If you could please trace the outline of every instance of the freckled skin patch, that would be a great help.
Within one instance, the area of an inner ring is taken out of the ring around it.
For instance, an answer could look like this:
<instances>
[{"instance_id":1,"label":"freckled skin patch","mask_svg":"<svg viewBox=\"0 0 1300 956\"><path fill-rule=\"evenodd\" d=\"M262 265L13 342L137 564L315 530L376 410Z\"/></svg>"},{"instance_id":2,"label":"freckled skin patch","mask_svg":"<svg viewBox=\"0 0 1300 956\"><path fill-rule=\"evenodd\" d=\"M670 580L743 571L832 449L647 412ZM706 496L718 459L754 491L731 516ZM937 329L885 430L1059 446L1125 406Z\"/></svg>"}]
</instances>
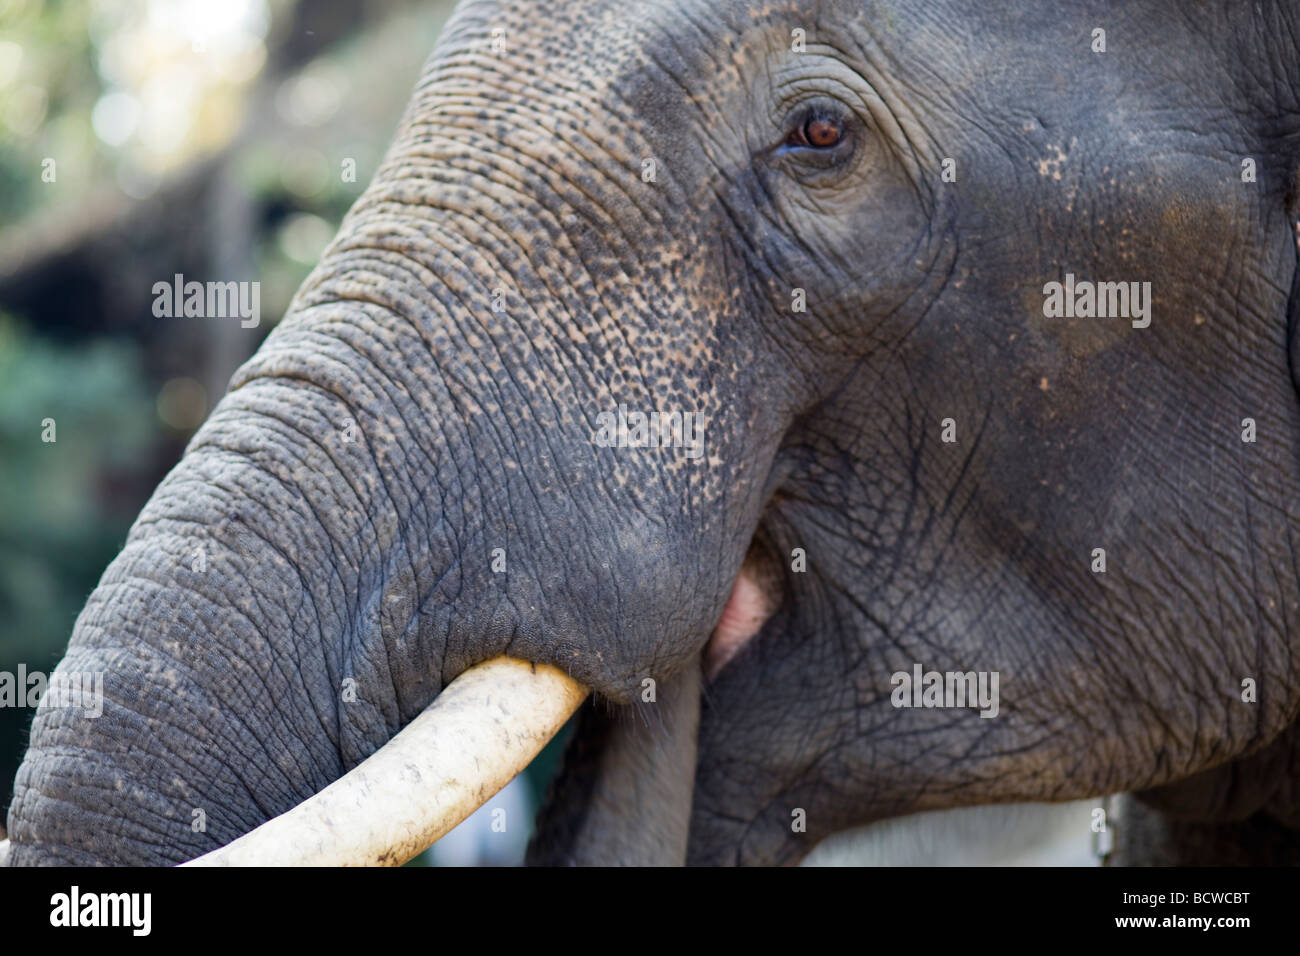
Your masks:
<instances>
[{"instance_id":1,"label":"freckled skin patch","mask_svg":"<svg viewBox=\"0 0 1300 956\"><path fill-rule=\"evenodd\" d=\"M1291 536L1300 507L1300 418L1286 353L1296 243L1285 204L1296 148L1296 50L1250 48L1296 30L1251 22L1253 5L1185 21L1145 3L1107 30L1113 55L1090 53L1094 11L905 2L645 3L464 3L439 41L385 160L290 310L158 491L79 620L65 667L108 667L109 711L90 728L55 711L38 715L10 820L16 860L161 862L195 856L284 811L372 752L469 665L503 652L560 666L652 727L640 684L696 668L746 555L762 563L775 612L714 677L702 701L694 791L662 802L692 808L685 857L696 863L793 863L826 834L894 814L987 802L1070 799L1168 783L1248 753L1286 730L1300 705L1300 661L1290 634L1300 612ZM917 662L929 669L1001 673L1001 715L891 707L890 675ZM1042 287L1069 272L1096 281L1152 281L1153 323L1044 317ZM597 446L597 416L619 406L702 415L705 454ZM843 115L847 148L834 156L781 148L812 106ZM657 804L604 815L609 847L627 845L629 828L682 832ZM598 765L640 766L582 740L559 793ZM568 834L581 803L550 807L546 833ZM203 576L181 567L197 542L211 555ZM1260 681L1258 704L1239 704L1240 677ZM1259 184L1241 184L1239 160L1257 158ZM207 806L208 832L190 832L189 812ZM1239 421L1256 418L1260 441L1242 444ZM1088 570L1095 547L1108 551L1106 574ZM356 421L356 442L339 440L342 419ZM791 832L792 810L806 810L807 831ZM356 681L356 702L340 702L342 681Z\"/></svg>"}]
</instances>

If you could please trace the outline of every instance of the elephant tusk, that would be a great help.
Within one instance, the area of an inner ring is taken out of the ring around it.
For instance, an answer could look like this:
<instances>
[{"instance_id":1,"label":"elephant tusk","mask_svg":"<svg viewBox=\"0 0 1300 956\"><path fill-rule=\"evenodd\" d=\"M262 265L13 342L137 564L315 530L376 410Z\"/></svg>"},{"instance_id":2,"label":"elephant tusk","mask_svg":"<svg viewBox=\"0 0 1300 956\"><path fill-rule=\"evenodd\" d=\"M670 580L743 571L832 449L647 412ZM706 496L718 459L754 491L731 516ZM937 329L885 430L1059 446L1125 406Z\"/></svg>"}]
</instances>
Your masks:
<instances>
[{"instance_id":1,"label":"elephant tusk","mask_svg":"<svg viewBox=\"0 0 1300 956\"><path fill-rule=\"evenodd\" d=\"M192 866L399 866L413 858L467 817L527 766L584 700L589 690L553 666L499 657L471 667L450 683L420 715L358 766L314 796L223 847L181 865Z\"/></svg>"},{"instance_id":2,"label":"elephant tusk","mask_svg":"<svg viewBox=\"0 0 1300 956\"><path fill-rule=\"evenodd\" d=\"M6 866L10 848L10 844L8 840L0 840L0 867Z\"/></svg>"}]
</instances>

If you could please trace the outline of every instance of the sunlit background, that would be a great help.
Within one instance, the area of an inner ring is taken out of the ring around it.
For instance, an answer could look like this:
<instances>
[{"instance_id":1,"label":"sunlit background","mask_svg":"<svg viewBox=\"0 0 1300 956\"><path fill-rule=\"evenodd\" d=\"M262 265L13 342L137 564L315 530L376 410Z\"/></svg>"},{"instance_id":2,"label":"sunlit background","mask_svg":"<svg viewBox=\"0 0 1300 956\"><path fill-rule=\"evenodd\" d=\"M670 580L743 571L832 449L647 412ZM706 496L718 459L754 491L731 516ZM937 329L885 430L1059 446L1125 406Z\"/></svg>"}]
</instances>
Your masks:
<instances>
[{"instance_id":1,"label":"sunlit background","mask_svg":"<svg viewBox=\"0 0 1300 956\"><path fill-rule=\"evenodd\" d=\"M110 0L0 0L0 671L51 670L64 650L76 615L146 499L225 389L231 374L259 345L373 173L416 79L453 4L444 0ZM532 768L420 862L509 865L521 859L540 785L555 764L554 744ZM189 279L261 282L261 325L245 330L236 319L155 318L152 285L178 273ZM0 708L0 807L7 807L32 716L29 708ZM42 420L57 422L57 442L41 442ZM492 830L492 809L505 809L506 833Z\"/></svg>"}]
</instances>

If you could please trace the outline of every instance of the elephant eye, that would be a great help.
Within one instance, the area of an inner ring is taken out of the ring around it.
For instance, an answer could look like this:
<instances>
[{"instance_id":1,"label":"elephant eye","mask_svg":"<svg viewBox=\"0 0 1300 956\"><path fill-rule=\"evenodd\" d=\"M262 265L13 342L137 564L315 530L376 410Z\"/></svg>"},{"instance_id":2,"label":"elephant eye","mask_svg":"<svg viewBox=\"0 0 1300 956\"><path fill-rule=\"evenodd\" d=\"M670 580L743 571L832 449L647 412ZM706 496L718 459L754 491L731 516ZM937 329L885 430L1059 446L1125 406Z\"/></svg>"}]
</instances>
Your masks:
<instances>
[{"instance_id":1,"label":"elephant eye","mask_svg":"<svg viewBox=\"0 0 1300 956\"><path fill-rule=\"evenodd\" d=\"M850 108L828 95L792 108L784 122L784 138L767 154L780 163L788 174L801 180L807 185L826 185L837 176L856 168L852 162L863 139L864 126Z\"/></svg>"},{"instance_id":2,"label":"elephant eye","mask_svg":"<svg viewBox=\"0 0 1300 956\"><path fill-rule=\"evenodd\" d=\"M811 115L790 134L787 145L807 147L818 149L831 149L843 140L845 133L844 123L837 118L820 115Z\"/></svg>"},{"instance_id":3,"label":"elephant eye","mask_svg":"<svg viewBox=\"0 0 1300 956\"><path fill-rule=\"evenodd\" d=\"M804 137L810 145L816 148L830 148L837 144L843 137L843 127L837 121L819 118L808 121L803 128Z\"/></svg>"}]
</instances>

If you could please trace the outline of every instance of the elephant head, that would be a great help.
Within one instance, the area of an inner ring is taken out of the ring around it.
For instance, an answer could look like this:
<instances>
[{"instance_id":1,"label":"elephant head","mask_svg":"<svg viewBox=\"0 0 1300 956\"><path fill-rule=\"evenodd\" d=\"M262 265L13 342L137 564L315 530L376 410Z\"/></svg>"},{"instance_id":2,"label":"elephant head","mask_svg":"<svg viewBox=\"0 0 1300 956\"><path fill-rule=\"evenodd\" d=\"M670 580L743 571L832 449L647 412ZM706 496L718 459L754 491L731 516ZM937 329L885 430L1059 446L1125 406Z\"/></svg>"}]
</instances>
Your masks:
<instances>
[{"instance_id":1,"label":"elephant head","mask_svg":"<svg viewBox=\"0 0 1300 956\"><path fill-rule=\"evenodd\" d=\"M165 864L197 857L289 810L366 760L471 666L501 655L552 666L593 691L531 847L536 862L790 863L834 832L899 814L985 803L1074 799L1127 790L1204 794L1199 813L1267 811L1300 822L1276 759L1228 802L1213 784L1286 739L1300 706L1300 594L1293 535L1300 515L1300 410L1293 373L1300 98L1299 16L1280 5L1079 4L1055 7L874 0L646 3L464 2L438 42L384 162L283 318L155 493L79 618L60 672L104 674L103 716L41 706L9 816L12 862Z\"/></svg>"}]
</instances>

